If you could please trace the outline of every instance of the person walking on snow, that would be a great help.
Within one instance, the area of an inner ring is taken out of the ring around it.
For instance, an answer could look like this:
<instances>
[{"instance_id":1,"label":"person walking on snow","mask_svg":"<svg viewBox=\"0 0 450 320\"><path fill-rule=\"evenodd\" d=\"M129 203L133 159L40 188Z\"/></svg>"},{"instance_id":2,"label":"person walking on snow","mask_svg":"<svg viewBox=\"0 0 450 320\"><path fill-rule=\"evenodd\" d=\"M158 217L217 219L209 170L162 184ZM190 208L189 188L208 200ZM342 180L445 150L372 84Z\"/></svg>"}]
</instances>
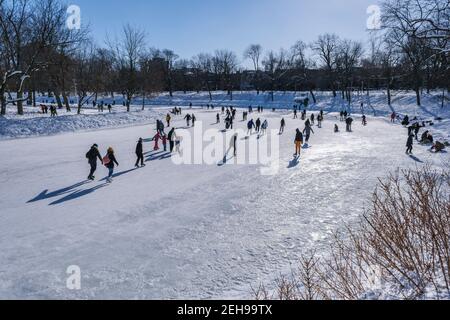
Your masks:
<instances>
[{"instance_id":1,"label":"person walking on snow","mask_svg":"<svg viewBox=\"0 0 450 320\"><path fill-rule=\"evenodd\" d=\"M258 118L256 121L256 132L258 133L260 132L261 124L261 120Z\"/></svg>"},{"instance_id":2,"label":"person walking on snow","mask_svg":"<svg viewBox=\"0 0 450 320\"><path fill-rule=\"evenodd\" d=\"M169 132L168 137L170 149L171 154L173 152L175 145L176 140L177 142L177 136L175 130L175 128L171 128L173 129Z\"/></svg>"},{"instance_id":3,"label":"person walking on snow","mask_svg":"<svg viewBox=\"0 0 450 320\"><path fill-rule=\"evenodd\" d=\"M155 151L159 150L159 140L162 139L162 136L160 132L157 132L155 136L154 136L152 140L155 142L154 148L154 152Z\"/></svg>"},{"instance_id":4,"label":"person walking on snow","mask_svg":"<svg viewBox=\"0 0 450 320\"><path fill-rule=\"evenodd\" d=\"M190 127L190 122L192 118L190 114L188 114L184 117L185 121L186 119L187 127Z\"/></svg>"},{"instance_id":5,"label":"person walking on snow","mask_svg":"<svg viewBox=\"0 0 450 320\"><path fill-rule=\"evenodd\" d=\"M303 129L303 134L305 134L305 141L307 145L309 142L310 136L312 131L313 135L314 133L314 132L312 128L310 123L307 122L304 131Z\"/></svg>"},{"instance_id":6,"label":"person walking on snow","mask_svg":"<svg viewBox=\"0 0 450 320\"><path fill-rule=\"evenodd\" d=\"M139 168L139 163L141 163L141 166L144 167L145 165L144 161L143 146L143 140L144 139L140 138L137 144L135 152L136 152L137 160L135 166L137 168Z\"/></svg>"},{"instance_id":7,"label":"person walking on snow","mask_svg":"<svg viewBox=\"0 0 450 320\"><path fill-rule=\"evenodd\" d=\"M247 129L248 129L247 135L249 135L250 134L251 136L253 128L255 128L255 124L253 120L253 119L249 121L247 125Z\"/></svg>"},{"instance_id":8,"label":"person walking on snow","mask_svg":"<svg viewBox=\"0 0 450 320\"><path fill-rule=\"evenodd\" d=\"M265 135L266 133L266 131L268 127L268 122L269 121L265 120L262 125L261 127L262 131L261 129L261 135Z\"/></svg>"},{"instance_id":9,"label":"person walking on snow","mask_svg":"<svg viewBox=\"0 0 450 320\"><path fill-rule=\"evenodd\" d=\"M282 135L284 132L284 128L285 130L286 123L284 118L282 118L280 128L279 134Z\"/></svg>"},{"instance_id":10,"label":"person walking on snow","mask_svg":"<svg viewBox=\"0 0 450 320\"><path fill-rule=\"evenodd\" d=\"M410 134L407 141L406 148L407 146L406 154L412 154L413 148L414 134Z\"/></svg>"},{"instance_id":11,"label":"person walking on snow","mask_svg":"<svg viewBox=\"0 0 450 320\"><path fill-rule=\"evenodd\" d=\"M296 129L296 135L294 143L295 143L295 152L294 156L300 156L301 152L301 148L303 143L303 136L302 132L298 129Z\"/></svg>"},{"instance_id":12,"label":"person walking on snow","mask_svg":"<svg viewBox=\"0 0 450 320\"><path fill-rule=\"evenodd\" d=\"M107 167L109 172L108 173L107 182L110 183L113 181L112 179L114 172L115 165L119 166L119 164L116 159L113 148L111 147L109 147L107 151L107 155L104 157L103 162L106 167Z\"/></svg>"},{"instance_id":13,"label":"person walking on snow","mask_svg":"<svg viewBox=\"0 0 450 320\"><path fill-rule=\"evenodd\" d=\"M88 180L94 180L95 178L94 174L97 168L97 160L98 158L103 165L103 161L102 158L98 149L98 145L94 144L88 152L87 151L86 157L88 160L90 167L90 172L88 178Z\"/></svg>"}]
</instances>

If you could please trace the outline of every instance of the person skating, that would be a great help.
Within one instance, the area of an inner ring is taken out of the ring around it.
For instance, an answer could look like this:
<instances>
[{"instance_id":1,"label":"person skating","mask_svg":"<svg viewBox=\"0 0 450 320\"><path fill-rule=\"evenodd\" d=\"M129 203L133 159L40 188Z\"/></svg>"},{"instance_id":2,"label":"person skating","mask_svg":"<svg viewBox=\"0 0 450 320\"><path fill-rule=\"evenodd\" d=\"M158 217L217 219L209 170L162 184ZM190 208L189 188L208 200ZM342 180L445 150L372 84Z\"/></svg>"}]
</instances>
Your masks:
<instances>
[{"instance_id":1,"label":"person skating","mask_svg":"<svg viewBox=\"0 0 450 320\"><path fill-rule=\"evenodd\" d=\"M407 146L406 154L412 154L413 148L414 134L410 134L407 141L406 148Z\"/></svg>"},{"instance_id":2,"label":"person skating","mask_svg":"<svg viewBox=\"0 0 450 320\"><path fill-rule=\"evenodd\" d=\"M171 128L173 129L169 132L168 137L170 149L170 151L172 154L175 146L175 142L177 141L177 136L175 130L175 128Z\"/></svg>"},{"instance_id":3,"label":"person skating","mask_svg":"<svg viewBox=\"0 0 450 320\"><path fill-rule=\"evenodd\" d=\"M88 180L94 180L95 178L94 174L97 168L97 160L98 158L103 165L103 161L102 158L98 149L98 145L94 144L87 153L86 156L88 160L90 167L90 172L88 178Z\"/></svg>"},{"instance_id":4,"label":"person skating","mask_svg":"<svg viewBox=\"0 0 450 320\"><path fill-rule=\"evenodd\" d=\"M237 155L237 146L238 134L236 134L238 133L234 134L230 142L230 149L233 149L233 154L235 158Z\"/></svg>"},{"instance_id":5,"label":"person skating","mask_svg":"<svg viewBox=\"0 0 450 320\"><path fill-rule=\"evenodd\" d=\"M337 133L339 133L339 127L336 123L334 127L334 132Z\"/></svg>"},{"instance_id":6,"label":"person skating","mask_svg":"<svg viewBox=\"0 0 450 320\"><path fill-rule=\"evenodd\" d=\"M322 115L318 114L320 115L317 116L318 128L322 128Z\"/></svg>"},{"instance_id":7,"label":"person skating","mask_svg":"<svg viewBox=\"0 0 450 320\"><path fill-rule=\"evenodd\" d=\"M253 128L255 128L255 124L252 118L247 124L247 128L248 130L247 135L252 134Z\"/></svg>"},{"instance_id":8,"label":"person skating","mask_svg":"<svg viewBox=\"0 0 450 320\"><path fill-rule=\"evenodd\" d=\"M268 127L268 121L266 120L262 123L261 128L261 135L265 135L266 133L266 131Z\"/></svg>"},{"instance_id":9,"label":"person skating","mask_svg":"<svg viewBox=\"0 0 450 320\"><path fill-rule=\"evenodd\" d=\"M162 141L164 152L168 151L167 150L167 135L165 134L163 135L162 135L161 139Z\"/></svg>"},{"instance_id":10,"label":"person skating","mask_svg":"<svg viewBox=\"0 0 450 320\"><path fill-rule=\"evenodd\" d=\"M396 113L394 111L391 115L391 123L394 123L397 117Z\"/></svg>"},{"instance_id":11,"label":"person skating","mask_svg":"<svg viewBox=\"0 0 450 320\"><path fill-rule=\"evenodd\" d=\"M297 112L296 108L294 111L294 119L298 119Z\"/></svg>"},{"instance_id":12,"label":"person skating","mask_svg":"<svg viewBox=\"0 0 450 320\"><path fill-rule=\"evenodd\" d=\"M192 119L191 117L192 121L192 127L195 127L196 118L194 114L192 114Z\"/></svg>"},{"instance_id":13,"label":"person skating","mask_svg":"<svg viewBox=\"0 0 450 320\"><path fill-rule=\"evenodd\" d=\"M349 116L346 120L346 131L348 132L352 132L352 127L353 119L350 117Z\"/></svg>"},{"instance_id":14,"label":"person skating","mask_svg":"<svg viewBox=\"0 0 450 320\"><path fill-rule=\"evenodd\" d=\"M260 131L261 125L261 120L258 118L256 121L256 125L255 123L256 127L255 128L257 133L261 132Z\"/></svg>"},{"instance_id":15,"label":"person skating","mask_svg":"<svg viewBox=\"0 0 450 320\"><path fill-rule=\"evenodd\" d=\"M112 111L112 105L110 104L108 104L108 112L111 113Z\"/></svg>"},{"instance_id":16,"label":"person skating","mask_svg":"<svg viewBox=\"0 0 450 320\"><path fill-rule=\"evenodd\" d=\"M300 156L301 154L301 150L303 142L303 136L302 132L298 129L296 129L296 135L294 143L295 143L295 152L294 157Z\"/></svg>"},{"instance_id":17,"label":"person skating","mask_svg":"<svg viewBox=\"0 0 450 320\"><path fill-rule=\"evenodd\" d=\"M159 150L159 140L163 139L162 138L162 136L160 132L158 131L155 136L154 136L152 140L155 142L154 147L153 151L154 150L155 151Z\"/></svg>"},{"instance_id":18,"label":"person skating","mask_svg":"<svg viewBox=\"0 0 450 320\"><path fill-rule=\"evenodd\" d=\"M314 132L312 128L310 123L307 120L305 128L303 131L303 134L305 134L305 141L308 145L310 137L312 131L313 135L314 133Z\"/></svg>"},{"instance_id":19,"label":"person skating","mask_svg":"<svg viewBox=\"0 0 450 320\"><path fill-rule=\"evenodd\" d=\"M139 168L139 162L143 168L145 165L144 161L143 146L143 140L144 139L140 138L137 144L135 152L136 152L137 160L135 166L137 168Z\"/></svg>"},{"instance_id":20,"label":"person skating","mask_svg":"<svg viewBox=\"0 0 450 320\"><path fill-rule=\"evenodd\" d=\"M107 155L104 157L103 161L104 165L108 168L108 175L107 179L106 179L108 183L111 183L114 172L115 165L119 166L119 164L116 159L113 148L111 147L109 147L107 151Z\"/></svg>"},{"instance_id":21,"label":"person skating","mask_svg":"<svg viewBox=\"0 0 450 320\"><path fill-rule=\"evenodd\" d=\"M187 127L190 127L190 122L192 118L190 114L188 114L184 117L185 121L186 119Z\"/></svg>"},{"instance_id":22,"label":"person skating","mask_svg":"<svg viewBox=\"0 0 450 320\"><path fill-rule=\"evenodd\" d=\"M306 118L306 114L307 116L306 110L303 110L301 115L301 119L303 122Z\"/></svg>"},{"instance_id":23,"label":"person skating","mask_svg":"<svg viewBox=\"0 0 450 320\"><path fill-rule=\"evenodd\" d=\"M401 124L404 126L408 126L410 122L409 117L410 116L406 115L403 120Z\"/></svg>"},{"instance_id":24,"label":"person skating","mask_svg":"<svg viewBox=\"0 0 450 320\"><path fill-rule=\"evenodd\" d=\"M220 115L221 114L217 113L216 118L216 124L219 124L220 122Z\"/></svg>"},{"instance_id":25,"label":"person skating","mask_svg":"<svg viewBox=\"0 0 450 320\"><path fill-rule=\"evenodd\" d=\"M344 111L340 111L340 121L344 121Z\"/></svg>"},{"instance_id":26,"label":"person skating","mask_svg":"<svg viewBox=\"0 0 450 320\"><path fill-rule=\"evenodd\" d=\"M286 123L284 118L282 118L280 126L280 130L279 133L281 136L284 132L284 128L285 130Z\"/></svg>"},{"instance_id":27,"label":"person skating","mask_svg":"<svg viewBox=\"0 0 450 320\"><path fill-rule=\"evenodd\" d=\"M311 124L314 125L315 123L315 116L313 113L310 118Z\"/></svg>"},{"instance_id":28,"label":"person skating","mask_svg":"<svg viewBox=\"0 0 450 320\"><path fill-rule=\"evenodd\" d=\"M171 127L170 126L171 121L171 117L169 113L166 115L166 118L167 128Z\"/></svg>"},{"instance_id":29,"label":"person skating","mask_svg":"<svg viewBox=\"0 0 450 320\"><path fill-rule=\"evenodd\" d=\"M364 114L362 117L362 124L363 126L367 126L367 118Z\"/></svg>"}]
</instances>

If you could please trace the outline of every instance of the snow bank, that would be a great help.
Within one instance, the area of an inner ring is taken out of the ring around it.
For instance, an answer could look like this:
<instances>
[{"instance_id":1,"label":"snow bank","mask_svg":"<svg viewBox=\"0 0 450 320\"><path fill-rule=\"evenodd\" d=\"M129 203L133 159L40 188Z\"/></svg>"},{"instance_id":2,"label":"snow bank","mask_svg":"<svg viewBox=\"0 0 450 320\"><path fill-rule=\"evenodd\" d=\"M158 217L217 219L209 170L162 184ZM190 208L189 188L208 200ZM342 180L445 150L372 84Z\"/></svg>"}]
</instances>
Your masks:
<instances>
[{"instance_id":1,"label":"snow bank","mask_svg":"<svg viewBox=\"0 0 450 320\"><path fill-rule=\"evenodd\" d=\"M32 117L29 113L23 118L15 116L6 118L0 116L0 139L22 138L31 136L52 135L83 130L90 130L104 128L110 128L145 124L154 122L157 118L162 118L162 114L157 110L146 110L148 111L126 113L126 112L95 114L85 114L81 115L67 114L62 115L52 118L47 115L43 116L36 113Z\"/></svg>"}]
</instances>

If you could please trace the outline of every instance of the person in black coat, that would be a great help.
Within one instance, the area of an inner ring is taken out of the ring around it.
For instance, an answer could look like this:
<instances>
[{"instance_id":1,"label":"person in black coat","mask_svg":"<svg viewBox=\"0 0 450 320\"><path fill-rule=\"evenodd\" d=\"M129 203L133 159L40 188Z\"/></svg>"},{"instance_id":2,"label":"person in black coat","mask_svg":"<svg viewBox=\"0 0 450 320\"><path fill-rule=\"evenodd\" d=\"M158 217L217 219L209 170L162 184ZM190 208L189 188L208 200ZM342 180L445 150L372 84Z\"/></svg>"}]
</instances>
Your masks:
<instances>
[{"instance_id":1,"label":"person in black coat","mask_svg":"<svg viewBox=\"0 0 450 320\"><path fill-rule=\"evenodd\" d=\"M144 139L140 138L137 144L136 148L136 152L137 160L135 166L135 167L139 168L139 162L140 162L142 167L146 166L145 165L144 161L143 146L143 140Z\"/></svg>"},{"instance_id":2,"label":"person in black coat","mask_svg":"<svg viewBox=\"0 0 450 320\"><path fill-rule=\"evenodd\" d=\"M410 134L407 141L406 148L407 146L406 154L412 154L413 148L414 134Z\"/></svg>"},{"instance_id":3,"label":"person in black coat","mask_svg":"<svg viewBox=\"0 0 450 320\"><path fill-rule=\"evenodd\" d=\"M87 151L86 157L88 160L90 167L90 174L89 172L88 180L94 180L95 178L94 174L97 168L97 159L98 159L103 163L100 153L98 149L98 145L94 144L88 152Z\"/></svg>"}]
</instances>

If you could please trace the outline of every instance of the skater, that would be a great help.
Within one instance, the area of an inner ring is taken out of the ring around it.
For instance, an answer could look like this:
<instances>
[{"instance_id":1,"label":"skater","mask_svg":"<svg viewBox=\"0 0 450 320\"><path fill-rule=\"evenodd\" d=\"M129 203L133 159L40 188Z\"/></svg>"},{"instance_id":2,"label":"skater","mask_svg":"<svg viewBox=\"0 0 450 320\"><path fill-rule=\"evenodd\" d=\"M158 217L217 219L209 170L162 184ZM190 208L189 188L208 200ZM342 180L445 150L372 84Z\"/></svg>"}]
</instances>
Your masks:
<instances>
[{"instance_id":1,"label":"skater","mask_svg":"<svg viewBox=\"0 0 450 320\"><path fill-rule=\"evenodd\" d=\"M296 129L296 135L294 143L295 143L295 152L294 157L300 156L301 154L301 149L303 142L303 136L302 132L298 129Z\"/></svg>"},{"instance_id":2,"label":"skater","mask_svg":"<svg viewBox=\"0 0 450 320\"><path fill-rule=\"evenodd\" d=\"M194 114L193 113L191 117L192 121L192 127L195 127L196 118Z\"/></svg>"},{"instance_id":3,"label":"skater","mask_svg":"<svg viewBox=\"0 0 450 320\"><path fill-rule=\"evenodd\" d=\"M140 138L137 144L135 153L136 151L137 160L135 166L137 168L139 168L139 163L141 163L141 166L144 167L145 165L144 161L143 146L143 140L144 139Z\"/></svg>"},{"instance_id":4,"label":"skater","mask_svg":"<svg viewBox=\"0 0 450 320\"><path fill-rule=\"evenodd\" d=\"M391 115L391 123L395 123L395 121L397 117L396 113L394 111Z\"/></svg>"},{"instance_id":5,"label":"skater","mask_svg":"<svg viewBox=\"0 0 450 320\"><path fill-rule=\"evenodd\" d=\"M190 114L188 114L184 117L185 121L186 119L187 127L190 127L190 122L192 118Z\"/></svg>"},{"instance_id":6,"label":"skater","mask_svg":"<svg viewBox=\"0 0 450 320\"><path fill-rule=\"evenodd\" d=\"M177 141L177 136L175 130L175 128L171 128L173 129L169 132L168 137L170 149L170 153L174 153L173 152L175 146L175 142Z\"/></svg>"},{"instance_id":7,"label":"skater","mask_svg":"<svg viewBox=\"0 0 450 320\"><path fill-rule=\"evenodd\" d=\"M318 128L322 128L322 115L318 114L320 115L317 116Z\"/></svg>"},{"instance_id":8,"label":"skater","mask_svg":"<svg viewBox=\"0 0 450 320\"><path fill-rule=\"evenodd\" d=\"M348 132L352 132L352 127L353 119L350 117L349 116L346 120L346 131Z\"/></svg>"},{"instance_id":9,"label":"skater","mask_svg":"<svg viewBox=\"0 0 450 320\"><path fill-rule=\"evenodd\" d=\"M340 114L340 120L341 122L344 121L344 111L341 111Z\"/></svg>"},{"instance_id":10,"label":"skater","mask_svg":"<svg viewBox=\"0 0 450 320\"><path fill-rule=\"evenodd\" d=\"M315 134L311 126L310 122L307 121L305 125L306 125L304 131L303 129L303 134L305 134L306 135L305 140L306 144L310 143L309 142L310 136L312 131L313 134Z\"/></svg>"},{"instance_id":11,"label":"skater","mask_svg":"<svg viewBox=\"0 0 450 320\"><path fill-rule=\"evenodd\" d=\"M103 162L104 164L108 169L109 170L107 179L106 179L109 184L110 182L111 184L114 171L115 165L119 166L119 164L116 159L115 156L114 151L112 147L109 147L107 151L107 155L103 158Z\"/></svg>"},{"instance_id":12,"label":"skater","mask_svg":"<svg viewBox=\"0 0 450 320\"><path fill-rule=\"evenodd\" d=\"M256 121L256 126L255 128L257 133L261 132L260 131L261 125L261 120L258 118Z\"/></svg>"},{"instance_id":13,"label":"skater","mask_svg":"<svg viewBox=\"0 0 450 320\"><path fill-rule=\"evenodd\" d=\"M413 148L414 135L412 134L410 135L409 135L406 146L407 147L406 154L412 154Z\"/></svg>"},{"instance_id":14,"label":"skater","mask_svg":"<svg viewBox=\"0 0 450 320\"><path fill-rule=\"evenodd\" d=\"M408 126L410 122L409 117L410 116L406 115L403 120L401 124L404 126Z\"/></svg>"},{"instance_id":15,"label":"skater","mask_svg":"<svg viewBox=\"0 0 450 320\"><path fill-rule=\"evenodd\" d=\"M235 158L237 155L237 144L238 134L236 134L238 133L234 134L230 142L230 149L233 149L233 154Z\"/></svg>"},{"instance_id":16,"label":"skater","mask_svg":"<svg viewBox=\"0 0 450 320\"><path fill-rule=\"evenodd\" d=\"M248 119L248 112L243 112L243 121L247 121Z\"/></svg>"},{"instance_id":17,"label":"skater","mask_svg":"<svg viewBox=\"0 0 450 320\"><path fill-rule=\"evenodd\" d=\"M367 126L367 119L365 115L363 115L362 118L362 124L363 126Z\"/></svg>"},{"instance_id":18,"label":"skater","mask_svg":"<svg viewBox=\"0 0 450 320\"><path fill-rule=\"evenodd\" d=\"M252 134L253 128L255 128L255 124L253 120L253 119L249 121L247 125L247 129L248 129L247 135Z\"/></svg>"},{"instance_id":19,"label":"skater","mask_svg":"<svg viewBox=\"0 0 450 320\"><path fill-rule=\"evenodd\" d=\"M307 110L303 110L302 113L301 119L303 122L306 118L306 114L307 116L306 111Z\"/></svg>"},{"instance_id":20,"label":"skater","mask_svg":"<svg viewBox=\"0 0 450 320\"><path fill-rule=\"evenodd\" d=\"M268 127L268 122L269 121L265 120L262 125L261 127L262 131L261 129L261 135L265 135L266 133L266 131Z\"/></svg>"},{"instance_id":21,"label":"skater","mask_svg":"<svg viewBox=\"0 0 450 320\"><path fill-rule=\"evenodd\" d=\"M296 108L294 111L294 119L298 119L297 112Z\"/></svg>"},{"instance_id":22,"label":"skater","mask_svg":"<svg viewBox=\"0 0 450 320\"><path fill-rule=\"evenodd\" d=\"M314 125L315 123L315 116L313 113L310 118L311 124Z\"/></svg>"},{"instance_id":23,"label":"skater","mask_svg":"<svg viewBox=\"0 0 450 320\"><path fill-rule=\"evenodd\" d=\"M103 161L102 158L98 149L98 145L94 144L88 152L87 151L86 157L88 160L90 167L90 172L88 178L88 180L92 180L92 182L95 178L94 174L97 168L97 160L98 158L103 165Z\"/></svg>"},{"instance_id":24,"label":"skater","mask_svg":"<svg viewBox=\"0 0 450 320\"><path fill-rule=\"evenodd\" d=\"M171 117L169 113L166 115L166 118L167 128L171 127L170 126L171 121Z\"/></svg>"},{"instance_id":25,"label":"skater","mask_svg":"<svg viewBox=\"0 0 450 320\"><path fill-rule=\"evenodd\" d=\"M216 118L216 124L220 124L220 115L221 114L217 113Z\"/></svg>"},{"instance_id":26,"label":"skater","mask_svg":"<svg viewBox=\"0 0 450 320\"><path fill-rule=\"evenodd\" d=\"M320 116L322 119L323 122L324 113L323 109L321 109L320 112Z\"/></svg>"},{"instance_id":27,"label":"skater","mask_svg":"<svg viewBox=\"0 0 450 320\"><path fill-rule=\"evenodd\" d=\"M111 113L112 111L112 105L110 104L108 104L108 112Z\"/></svg>"},{"instance_id":28,"label":"skater","mask_svg":"<svg viewBox=\"0 0 450 320\"><path fill-rule=\"evenodd\" d=\"M161 139L162 139L162 141L164 152L167 152L167 136L168 135L164 134Z\"/></svg>"},{"instance_id":29,"label":"skater","mask_svg":"<svg viewBox=\"0 0 450 320\"><path fill-rule=\"evenodd\" d=\"M286 123L284 118L282 118L280 126L280 130L279 133L281 136L284 132L284 128L285 130Z\"/></svg>"},{"instance_id":30,"label":"skater","mask_svg":"<svg viewBox=\"0 0 450 320\"><path fill-rule=\"evenodd\" d=\"M162 136L160 132L158 131L155 136L154 136L152 140L155 142L154 149L152 150L156 151L159 150L159 140L162 139Z\"/></svg>"}]
</instances>

